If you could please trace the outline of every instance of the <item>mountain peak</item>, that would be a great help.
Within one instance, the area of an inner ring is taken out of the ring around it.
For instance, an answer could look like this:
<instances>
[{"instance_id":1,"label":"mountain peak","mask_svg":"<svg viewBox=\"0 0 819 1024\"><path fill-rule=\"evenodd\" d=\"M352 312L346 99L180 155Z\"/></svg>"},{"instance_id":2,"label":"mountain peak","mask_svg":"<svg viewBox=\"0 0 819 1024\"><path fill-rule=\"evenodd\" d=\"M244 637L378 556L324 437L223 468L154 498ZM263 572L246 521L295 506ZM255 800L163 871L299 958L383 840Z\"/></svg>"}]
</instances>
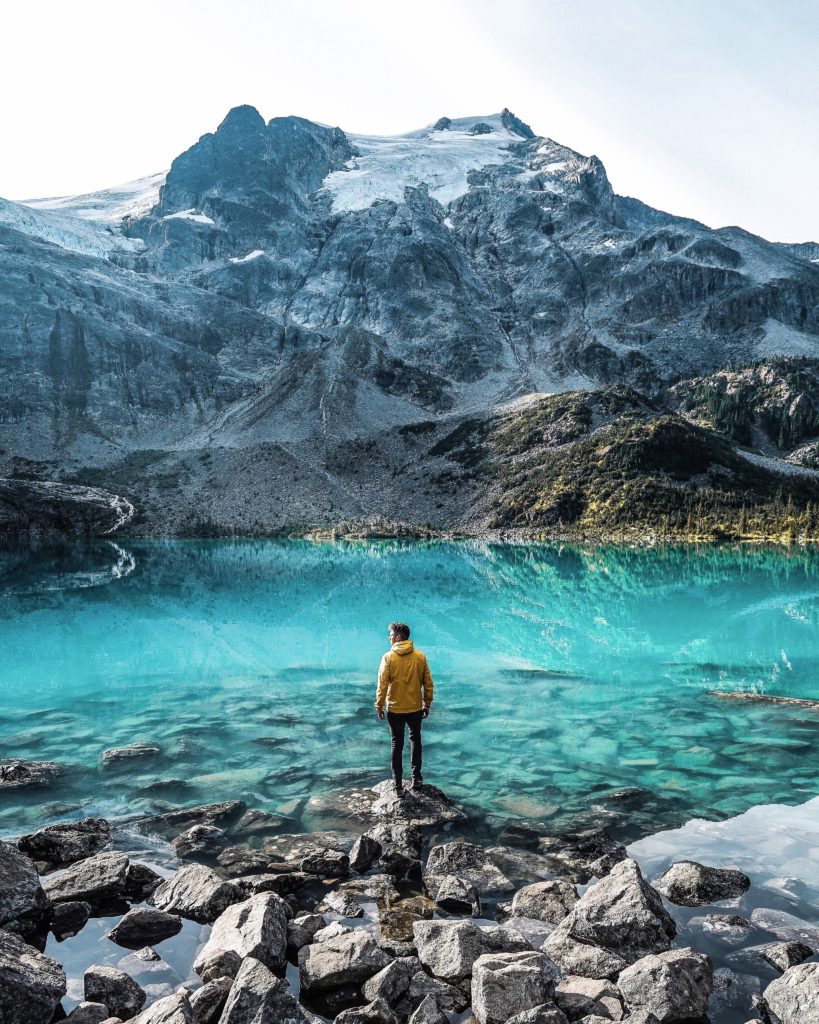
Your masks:
<instances>
[{"instance_id":1,"label":"mountain peak","mask_svg":"<svg viewBox=\"0 0 819 1024\"><path fill-rule=\"evenodd\" d=\"M258 110L253 105L245 104L231 108L217 129L219 131L229 127L254 128L265 128L265 122Z\"/></svg>"}]
</instances>

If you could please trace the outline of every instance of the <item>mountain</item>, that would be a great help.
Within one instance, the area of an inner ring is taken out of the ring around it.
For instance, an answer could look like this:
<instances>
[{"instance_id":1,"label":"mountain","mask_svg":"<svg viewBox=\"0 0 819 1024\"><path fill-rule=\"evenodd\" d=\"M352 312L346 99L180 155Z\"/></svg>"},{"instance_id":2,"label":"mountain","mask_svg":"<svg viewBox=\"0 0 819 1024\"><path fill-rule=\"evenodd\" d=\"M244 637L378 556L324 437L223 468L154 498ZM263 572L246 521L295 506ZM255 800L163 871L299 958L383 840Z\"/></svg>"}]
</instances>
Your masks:
<instances>
[{"instance_id":1,"label":"mountain","mask_svg":"<svg viewBox=\"0 0 819 1024\"><path fill-rule=\"evenodd\" d=\"M357 136L294 116L266 120L245 105L175 159L168 172L90 195L0 204L0 475L99 486L128 498L138 509L130 527L145 533L300 530L373 519L452 529L507 522L490 510L439 442L474 421L490 425L549 394L629 387L682 423L696 420L697 400L684 383L777 357L819 358L819 246L771 243L735 227L716 230L614 194L601 162L538 135L508 110L486 117L441 118L425 128L396 137ZM718 423L693 424L717 437ZM720 444L752 443L727 434Z\"/></svg>"}]
</instances>

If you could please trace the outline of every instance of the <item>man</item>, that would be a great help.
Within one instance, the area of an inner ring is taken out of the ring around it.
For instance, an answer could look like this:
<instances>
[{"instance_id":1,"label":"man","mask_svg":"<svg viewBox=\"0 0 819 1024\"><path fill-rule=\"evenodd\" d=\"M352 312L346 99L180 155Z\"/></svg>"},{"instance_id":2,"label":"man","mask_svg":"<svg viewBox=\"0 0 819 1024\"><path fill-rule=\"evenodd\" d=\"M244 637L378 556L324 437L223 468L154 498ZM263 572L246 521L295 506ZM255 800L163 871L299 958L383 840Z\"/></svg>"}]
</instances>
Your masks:
<instances>
[{"instance_id":1,"label":"man","mask_svg":"<svg viewBox=\"0 0 819 1024\"><path fill-rule=\"evenodd\" d=\"M390 650L382 658L379 669L375 707L378 718L384 720L386 703L387 710L386 716L391 732L391 764L397 795L403 796L403 771L402 756L405 726L410 730L412 777L410 788L414 789L423 785L421 727L422 719L428 717L433 697L433 683L426 657L410 640L410 627L404 623L392 622L389 627Z\"/></svg>"}]
</instances>

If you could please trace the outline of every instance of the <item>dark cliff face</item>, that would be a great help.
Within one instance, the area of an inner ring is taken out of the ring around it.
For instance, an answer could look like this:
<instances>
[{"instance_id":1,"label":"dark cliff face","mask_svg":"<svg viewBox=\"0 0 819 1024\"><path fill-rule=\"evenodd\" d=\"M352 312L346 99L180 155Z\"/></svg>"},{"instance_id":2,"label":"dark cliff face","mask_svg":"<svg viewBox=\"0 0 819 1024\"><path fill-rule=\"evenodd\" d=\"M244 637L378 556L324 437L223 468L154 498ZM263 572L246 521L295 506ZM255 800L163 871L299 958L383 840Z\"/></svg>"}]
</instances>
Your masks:
<instances>
[{"instance_id":1,"label":"dark cliff face","mask_svg":"<svg viewBox=\"0 0 819 1024\"><path fill-rule=\"evenodd\" d=\"M361 138L293 116L265 120L248 106L238 108L173 162L156 201L116 221L70 220L70 202L58 220L44 209L37 224L15 215L15 203L0 207L0 471L13 469L22 458L44 463L43 476L133 464L132 453L149 451L193 465L207 451L221 450L239 475L254 472L249 454L264 444L270 473L295 463L312 482L300 488L310 509L321 491L332 519L337 444L410 446L412 424L482 414L521 395L628 383L656 397L671 383L779 354L819 354L819 270L813 245L774 245L734 227L716 231L614 195L602 163L535 134L509 110L486 118L441 119L429 128L394 139ZM201 465L180 488L211 487ZM347 497L348 506L365 515L370 499ZM287 489L275 483L276 501L287 504ZM97 234L74 236L71 223Z\"/></svg>"}]
</instances>

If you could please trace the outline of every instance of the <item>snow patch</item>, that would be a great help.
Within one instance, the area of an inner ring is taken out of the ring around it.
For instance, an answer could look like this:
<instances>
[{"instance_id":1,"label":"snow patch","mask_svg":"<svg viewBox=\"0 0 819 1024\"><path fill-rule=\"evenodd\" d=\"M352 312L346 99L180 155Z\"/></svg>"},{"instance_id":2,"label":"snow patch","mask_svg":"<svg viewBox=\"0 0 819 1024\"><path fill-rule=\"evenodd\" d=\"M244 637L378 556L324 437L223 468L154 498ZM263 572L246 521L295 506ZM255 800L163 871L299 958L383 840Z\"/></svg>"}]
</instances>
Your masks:
<instances>
[{"instance_id":1,"label":"snow patch","mask_svg":"<svg viewBox=\"0 0 819 1024\"><path fill-rule=\"evenodd\" d=\"M813 478L819 477L819 470L801 466L776 458L745 451L737 449L737 453L748 462L786 476L799 476Z\"/></svg>"},{"instance_id":2,"label":"snow patch","mask_svg":"<svg viewBox=\"0 0 819 1024\"><path fill-rule=\"evenodd\" d=\"M451 218L447 216L445 217L443 222L445 227L451 231L455 229Z\"/></svg>"},{"instance_id":3,"label":"snow patch","mask_svg":"<svg viewBox=\"0 0 819 1024\"><path fill-rule=\"evenodd\" d=\"M95 192L81 195L23 200L23 205L39 210L57 211L81 220L94 221L109 224L117 224L127 216L139 216L158 203L160 187L164 184L167 172L163 171L133 181Z\"/></svg>"},{"instance_id":4,"label":"snow patch","mask_svg":"<svg viewBox=\"0 0 819 1024\"><path fill-rule=\"evenodd\" d=\"M0 223L28 235L57 245L70 251L106 259L114 251L138 251L144 248L143 240L124 237L117 229L102 222L97 223L57 211L39 210L28 205L0 199Z\"/></svg>"},{"instance_id":5,"label":"snow patch","mask_svg":"<svg viewBox=\"0 0 819 1024\"><path fill-rule=\"evenodd\" d=\"M256 259L260 256L264 255L264 250L255 250L242 257L230 257L229 260L232 264L237 264L246 263Z\"/></svg>"},{"instance_id":6,"label":"snow patch","mask_svg":"<svg viewBox=\"0 0 819 1024\"><path fill-rule=\"evenodd\" d=\"M510 132L503 125L498 114L483 118L469 118L453 120L451 129L434 131L427 128L400 136L380 137L348 135L357 154L345 169L332 172L323 180L322 189L331 195L333 212L341 212L366 209L379 200L403 202L405 188L426 184L432 197L445 206L469 190L468 173L489 165L503 163L508 145L521 142L520 137ZM493 131L473 136L471 129L480 122L489 124Z\"/></svg>"},{"instance_id":7,"label":"snow patch","mask_svg":"<svg viewBox=\"0 0 819 1024\"><path fill-rule=\"evenodd\" d=\"M207 215L196 213L194 207L186 210L181 211L161 217L163 221L167 221L176 219L187 220L197 223L211 226L215 226L215 222Z\"/></svg>"}]
</instances>

